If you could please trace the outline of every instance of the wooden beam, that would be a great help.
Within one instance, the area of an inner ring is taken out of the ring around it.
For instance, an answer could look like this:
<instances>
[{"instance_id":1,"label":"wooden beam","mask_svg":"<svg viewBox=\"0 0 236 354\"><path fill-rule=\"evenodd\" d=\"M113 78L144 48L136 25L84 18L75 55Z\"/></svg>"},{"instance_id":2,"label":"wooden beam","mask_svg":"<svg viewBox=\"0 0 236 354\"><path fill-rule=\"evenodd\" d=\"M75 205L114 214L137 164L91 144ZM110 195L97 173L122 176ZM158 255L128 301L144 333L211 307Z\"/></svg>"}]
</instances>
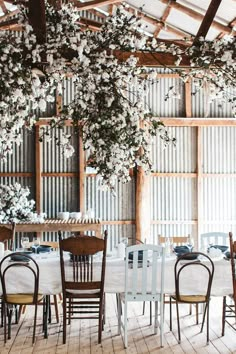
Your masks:
<instances>
[{"instance_id":1,"label":"wooden beam","mask_svg":"<svg viewBox=\"0 0 236 354\"><path fill-rule=\"evenodd\" d=\"M185 84L185 111L187 119L192 117L192 103L191 86L191 81L188 80Z\"/></svg>"},{"instance_id":2,"label":"wooden beam","mask_svg":"<svg viewBox=\"0 0 236 354\"><path fill-rule=\"evenodd\" d=\"M161 20L164 24L165 23L169 15L171 10L171 6L170 3L169 3L166 8L162 17L161 16ZM162 28L161 25L160 27L159 25L155 31L153 36L156 38L157 38Z\"/></svg>"},{"instance_id":3,"label":"wooden beam","mask_svg":"<svg viewBox=\"0 0 236 354\"><path fill-rule=\"evenodd\" d=\"M103 6L112 4L120 2L120 0L96 0L84 2L77 3L79 2L77 0L73 0L74 5L81 11L84 10L88 10L95 7L101 7Z\"/></svg>"},{"instance_id":4,"label":"wooden beam","mask_svg":"<svg viewBox=\"0 0 236 354\"><path fill-rule=\"evenodd\" d=\"M36 194L35 198L36 202L36 209L37 213L40 213L41 211L41 166L41 144L39 140L40 134L40 127L36 125L35 130L35 175L35 182Z\"/></svg>"},{"instance_id":5,"label":"wooden beam","mask_svg":"<svg viewBox=\"0 0 236 354\"><path fill-rule=\"evenodd\" d=\"M45 5L45 1L43 0L29 0L28 4L29 10L29 22L33 28L37 38L38 43L42 44L45 43L46 39L46 22Z\"/></svg>"},{"instance_id":6,"label":"wooden beam","mask_svg":"<svg viewBox=\"0 0 236 354\"><path fill-rule=\"evenodd\" d=\"M142 66L163 67L163 66L170 67L175 67L176 65L175 63L177 59L177 57L169 53L159 52L160 53L139 52L124 52L116 50L113 50L113 55L121 61L127 60L131 55L139 58L138 65ZM183 59L181 62L179 66L182 67L189 67L190 63L188 58L184 56L183 55Z\"/></svg>"},{"instance_id":7,"label":"wooden beam","mask_svg":"<svg viewBox=\"0 0 236 354\"><path fill-rule=\"evenodd\" d=\"M86 167L85 160L85 154L83 148L83 144L81 135L80 134L78 143L79 145L78 150L79 148L79 162L78 160L79 166L79 197L78 195L79 203L79 209L81 212L85 212L85 201L84 197L85 187L85 165Z\"/></svg>"},{"instance_id":8,"label":"wooden beam","mask_svg":"<svg viewBox=\"0 0 236 354\"><path fill-rule=\"evenodd\" d=\"M203 126L236 126L236 120L233 118L160 118L163 123L167 126L188 126L192 127ZM159 119L159 117L156 118Z\"/></svg>"},{"instance_id":9,"label":"wooden beam","mask_svg":"<svg viewBox=\"0 0 236 354\"><path fill-rule=\"evenodd\" d=\"M0 17L0 21L6 20L8 18L14 16L20 12L19 9L15 9L17 10L7 12L6 14Z\"/></svg>"},{"instance_id":10,"label":"wooden beam","mask_svg":"<svg viewBox=\"0 0 236 354\"><path fill-rule=\"evenodd\" d=\"M142 168L138 167L136 178L136 240L143 241L149 237L151 229L150 228L151 221L150 206L150 176L146 175Z\"/></svg>"},{"instance_id":11,"label":"wooden beam","mask_svg":"<svg viewBox=\"0 0 236 354\"><path fill-rule=\"evenodd\" d=\"M137 14L137 16L141 18L145 21L155 26L159 26L166 31L175 35L178 37L182 38L185 37L190 37L190 34L171 25L163 22L162 20L158 19L146 14L135 7L129 5L129 7L125 10L133 14Z\"/></svg>"},{"instance_id":12,"label":"wooden beam","mask_svg":"<svg viewBox=\"0 0 236 354\"><path fill-rule=\"evenodd\" d=\"M222 0L211 0L211 2L209 6L202 22L195 38L193 43L195 43L198 39L200 37L206 37L206 36L215 16L220 5Z\"/></svg>"},{"instance_id":13,"label":"wooden beam","mask_svg":"<svg viewBox=\"0 0 236 354\"><path fill-rule=\"evenodd\" d=\"M0 175L0 177L33 177L34 175L33 173L19 172L1 172Z\"/></svg>"},{"instance_id":14,"label":"wooden beam","mask_svg":"<svg viewBox=\"0 0 236 354\"><path fill-rule=\"evenodd\" d=\"M172 5L171 6L171 7L181 12L186 14L192 18L199 21L202 21L204 17L205 16L196 11L175 1L176 0L158 0L161 1L163 3ZM216 21L213 21L211 26L222 32L227 33L231 33L232 30L233 29L228 26L223 25L220 23Z\"/></svg>"},{"instance_id":15,"label":"wooden beam","mask_svg":"<svg viewBox=\"0 0 236 354\"><path fill-rule=\"evenodd\" d=\"M181 177L188 178L196 178L197 176L197 174L195 173L186 173L188 172L184 173L183 172L179 173L173 173L165 172L167 173L159 172L154 172L150 174L152 175L150 176L155 177L166 177L183 178Z\"/></svg>"},{"instance_id":16,"label":"wooden beam","mask_svg":"<svg viewBox=\"0 0 236 354\"><path fill-rule=\"evenodd\" d=\"M91 29L92 30L96 30L94 31L100 30L103 24L103 23L93 20L88 19L83 17L80 17L78 21L79 24L87 27Z\"/></svg>"},{"instance_id":17,"label":"wooden beam","mask_svg":"<svg viewBox=\"0 0 236 354\"><path fill-rule=\"evenodd\" d=\"M62 0L48 0L48 3L52 6L57 10L60 10L62 6Z\"/></svg>"},{"instance_id":18,"label":"wooden beam","mask_svg":"<svg viewBox=\"0 0 236 354\"><path fill-rule=\"evenodd\" d=\"M5 4L3 0L0 0L0 6L4 14L6 14L8 11Z\"/></svg>"}]
</instances>

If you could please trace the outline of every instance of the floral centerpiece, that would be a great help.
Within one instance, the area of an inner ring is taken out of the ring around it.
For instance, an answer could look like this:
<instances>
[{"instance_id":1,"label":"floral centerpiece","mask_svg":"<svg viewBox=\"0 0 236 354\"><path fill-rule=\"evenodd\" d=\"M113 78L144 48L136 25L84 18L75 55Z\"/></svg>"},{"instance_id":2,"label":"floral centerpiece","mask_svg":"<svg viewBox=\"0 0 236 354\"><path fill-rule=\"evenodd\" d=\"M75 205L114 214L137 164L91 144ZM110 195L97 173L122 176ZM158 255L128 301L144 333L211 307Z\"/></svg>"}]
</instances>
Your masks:
<instances>
[{"instance_id":1,"label":"floral centerpiece","mask_svg":"<svg viewBox=\"0 0 236 354\"><path fill-rule=\"evenodd\" d=\"M0 185L0 223L4 223L24 221L29 221L34 222L42 220L42 217L39 218L37 214L34 210L35 205L35 201L31 199L31 200L28 199L30 192L28 187L24 188L18 183L11 185Z\"/></svg>"}]
</instances>

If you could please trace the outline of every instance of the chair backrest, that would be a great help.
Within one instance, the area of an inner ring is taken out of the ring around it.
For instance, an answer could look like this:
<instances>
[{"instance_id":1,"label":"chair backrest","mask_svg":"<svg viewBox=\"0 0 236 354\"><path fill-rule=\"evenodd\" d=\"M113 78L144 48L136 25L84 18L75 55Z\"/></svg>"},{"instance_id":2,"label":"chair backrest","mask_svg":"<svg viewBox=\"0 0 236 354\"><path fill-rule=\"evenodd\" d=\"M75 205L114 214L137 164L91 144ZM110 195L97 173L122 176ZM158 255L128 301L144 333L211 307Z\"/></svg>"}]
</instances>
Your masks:
<instances>
[{"instance_id":1,"label":"chair backrest","mask_svg":"<svg viewBox=\"0 0 236 354\"><path fill-rule=\"evenodd\" d=\"M232 232L229 232L229 236L230 250L230 256L231 266L232 274L233 290L233 294L235 305L236 307L236 269L235 264L236 258L235 260L236 254L236 241L233 241L233 236Z\"/></svg>"},{"instance_id":2,"label":"chair backrest","mask_svg":"<svg viewBox=\"0 0 236 354\"><path fill-rule=\"evenodd\" d=\"M204 233L200 235L200 249L202 249L206 250L209 245L209 244L220 245L228 245L228 233L218 232L207 232L209 233Z\"/></svg>"},{"instance_id":3,"label":"chair backrest","mask_svg":"<svg viewBox=\"0 0 236 354\"><path fill-rule=\"evenodd\" d=\"M29 278L30 276L30 281L27 281L27 284L30 283L30 287L26 293L33 295L32 300L32 304L36 304L38 301L39 277L39 268L37 262L33 258L26 254L23 255L24 259L22 260L22 252L16 252L8 255L1 260L0 265L0 276L2 287L2 292L3 301L7 303L7 294L12 294L12 287L17 287L15 286L17 283L18 293L25 293L24 285L22 281L22 291L21 288L21 283L18 282L19 275L23 273L25 277ZM14 261L10 262L12 259L16 259Z\"/></svg>"},{"instance_id":4,"label":"chair backrest","mask_svg":"<svg viewBox=\"0 0 236 354\"><path fill-rule=\"evenodd\" d=\"M13 223L9 226L0 226L0 242L3 242L4 244L5 250L8 249L12 250L13 246L14 239L15 235L15 223Z\"/></svg>"},{"instance_id":5,"label":"chair backrest","mask_svg":"<svg viewBox=\"0 0 236 354\"><path fill-rule=\"evenodd\" d=\"M127 300L141 301L142 300L153 301L161 299L163 295L164 283L164 262L165 256L164 247L155 245L147 244L140 244L127 247L126 250L125 282L125 295Z\"/></svg>"},{"instance_id":6,"label":"chair backrest","mask_svg":"<svg viewBox=\"0 0 236 354\"><path fill-rule=\"evenodd\" d=\"M206 296L206 300L209 300L211 288L214 272L214 264L210 258L210 257L203 253L199 252L192 252L188 255L195 256L201 256L201 258L196 260L188 261L185 260L186 254L179 257L176 262L174 270L175 280L176 297L177 301L180 300L181 295L195 295L196 289L192 288L191 290L192 294L186 294L182 289L186 287L186 279L191 279L191 284L196 284L196 287L198 287L200 282L201 294L196 294Z\"/></svg>"},{"instance_id":7,"label":"chair backrest","mask_svg":"<svg viewBox=\"0 0 236 354\"><path fill-rule=\"evenodd\" d=\"M158 236L158 243L159 245L164 244L166 244L167 240L170 244L175 245L177 245L190 244L191 240L190 234L186 236L177 236L167 237L159 235Z\"/></svg>"},{"instance_id":8,"label":"chair backrest","mask_svg":"<svg viewBox=\"0 0 236 354\"><path fill-rule=\"evenodd\" d=\"M94 236L88 236L70 237L62 240L61 233L59 234L60 260L63 293L65 297L67 292L81 290L95 290L102 295L104 289L106 256L107 238L107 234L105 231L104 239L98 238ZM102 257L101 261L96 261L93 256L102 251ZM68 253L67 254L67 260L65 257L65 251L70 253L70 259L68 259Z\"/></svg>"}]
</instances>

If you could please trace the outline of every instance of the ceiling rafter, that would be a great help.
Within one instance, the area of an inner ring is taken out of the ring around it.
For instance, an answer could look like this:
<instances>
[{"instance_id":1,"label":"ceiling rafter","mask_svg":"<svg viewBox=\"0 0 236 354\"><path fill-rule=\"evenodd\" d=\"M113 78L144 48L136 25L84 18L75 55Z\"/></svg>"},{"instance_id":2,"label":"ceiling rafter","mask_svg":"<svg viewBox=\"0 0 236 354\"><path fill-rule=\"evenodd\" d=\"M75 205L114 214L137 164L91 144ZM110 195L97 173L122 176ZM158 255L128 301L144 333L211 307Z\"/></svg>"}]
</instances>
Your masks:
<instances>
[{"instance_id":1,"label":"ceiling rafter","mask_svg":"<svg viewBox=\"0 0 236 354\"><path fill-rule=\"evenodd\" d=\"M161 16L161 20L164 24L165 23L170 13L171 9L171 5L169 3L166 7L166 8L162 17ZM162 26L158 26L154 33L154 37L157 38L162 28L160 27Z\"/></svg>"},{"instance_id":2,"label":"ceiling rafter","mask_svg":"<svg viewBox=\"0 0 236 354\"><path fill-rule=\"evenodd\" d=\"M80 10L87 10L91 9L95 7L98 7L113 4L121 1L119 0L95 0L89 1L85 3L86 2L79 2L76 0L72 0L72 1L76 7Z\"/></svg>"},{"instance_id":3,"label":"ceiling rafter","mask_svg":"<svg viewBox=\"0 0 236 354\"><path fill-rule=\"evenodd\" d=\"M0 0L0 7L1 7L4 14L8 13L8 11L5 4L3 0Z\"/></svg>"},{"instance_id":4,"label":"ceiling rafter","mask_svg":"<svg viewBox=\"0 0 236 354\"><path fill-rule=\"evenodd\" d=\"M129 5L129 7L125 10L131 13L136 14L141 18L147 22L155 26L161 26L161 30L162 29L177 36L181 38L189 37L191 36L190 34L171 25L163 22L162 20L152 17L144 12L134 7Z\"/></svg>"},{"instance_id":5,"label":"ceiling rafter","mask_svg":"<svg viewBox=\"0 0 236 354\"><path fill-rule=\"evenodd\" d=\"M158 0L161 1L163 3L172 5L171 6L171 7L179 11L188 15L196 20L201 21L203 20L204 16L198 12L188 7L176 2L175 0ZM230 33L232 30L233 29L228 26L226 26L215 20L214 20L211 25L213 27L222 32L226 33Z\"/></svg>"},{"instance_id":6,"label":"ceiling rafter","mask_svg":"<svg viewBox=\"0 0 236 354\"><path fill-rule=\"evenodd\" d=\"M207 35L209 28L210 28L218 9L220 5L222 0L211 0L211 2L204 17L202 22L196 35L194 41L195 42L197 41L199 37L204 37Z\"/></svg>"}]
</instances>

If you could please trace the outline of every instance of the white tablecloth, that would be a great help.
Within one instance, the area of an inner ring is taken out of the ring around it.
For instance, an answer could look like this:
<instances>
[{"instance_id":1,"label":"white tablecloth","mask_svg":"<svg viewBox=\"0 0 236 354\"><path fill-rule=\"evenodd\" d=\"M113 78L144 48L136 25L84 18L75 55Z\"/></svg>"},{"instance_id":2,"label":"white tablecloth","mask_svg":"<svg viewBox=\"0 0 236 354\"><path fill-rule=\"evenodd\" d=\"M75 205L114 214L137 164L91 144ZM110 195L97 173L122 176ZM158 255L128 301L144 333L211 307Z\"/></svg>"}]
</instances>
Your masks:
<instances>
[{"instance_id":1,"label":"white tablecloth","mask_svg":"<svg viewBox=\"0 0 236 354\"><path fill-rule=\"evenodd\" d=\"M60 263L59 256L54 255L43 258L36 259L40 270L39 287L39 291L46 295L61 293L61 282ZM125 266L125 262L120 259L112 259L107 257L105 281L105 292L110 293L118 293L124 291L125 276L124 278ZM220 296L232 293L232 279L230 262L223 259L214 261L215 268L215 272L212 287L212 296ZM19 287L28 292L31 285L28 276L21 269L17 269L14 275L14 279L9 278L8 281L9 290L13 293L19 291ZM164 291L166 294L173 293L175 289L174 280L174 269L175 259L170 259L166 258L165 267L165 272ZM193 289L196 294L201 292L204 281L203 277L196 282L190 274L184 279L183 286L185 294L190 293Z\"/></svg>"}]
</instances>

